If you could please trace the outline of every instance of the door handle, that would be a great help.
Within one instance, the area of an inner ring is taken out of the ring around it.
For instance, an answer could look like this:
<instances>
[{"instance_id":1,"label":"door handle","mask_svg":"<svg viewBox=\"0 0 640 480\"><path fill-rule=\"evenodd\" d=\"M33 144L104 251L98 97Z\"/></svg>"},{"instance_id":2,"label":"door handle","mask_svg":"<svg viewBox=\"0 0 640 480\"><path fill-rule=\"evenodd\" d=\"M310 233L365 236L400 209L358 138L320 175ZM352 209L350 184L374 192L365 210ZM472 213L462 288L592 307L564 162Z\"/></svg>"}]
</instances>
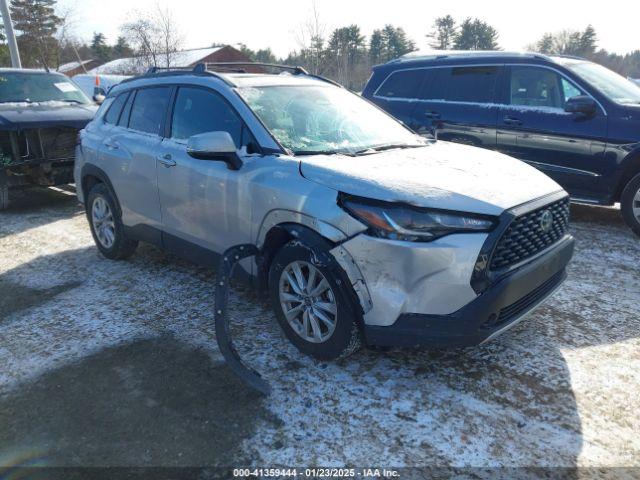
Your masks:
<instances>
[{"instance_id":1,"label":"door handle","mask_svg":"<svg viewBox=\"0 0 640 480\"><path fill-rule=\"evenodd\" d=\"M167 153L167 154L160 155L156 157L157 161L164 165L166 168L171 167L176 165L176 163L172 158L171 154Z\"/></svg>"},{"instance_id":2,"label":"door handle","mask_svg":"<svg viewBox=\"0 0 640 480\"><path fill-rule=\"evenodd\" d=\"M104 141L103 144L106 147L111 150L115 150L119 149L119 145L114 141L115 142Z\"/></svg>"},{"instance_id":3,"label":"door handle","mask_svg":"<svg viewBox=\"0 0 640 480\"><path fill-rule=\"evenodd\" d=\"M440 113L436 111L428 110L424 113L427 118L436 119L440 118Z\"/></svg>"},{"instance_id":4,"label":"door handle","mask_svg":"<svg viewBox=\"0 0 640 480\"><path fill-rule=\"evenodd\" d=\"M505 116L503 119L504 124L509 125L513 125L517 126L522 125L522 121L517 118L509 116Z\"/></svg>"}]
</instances>

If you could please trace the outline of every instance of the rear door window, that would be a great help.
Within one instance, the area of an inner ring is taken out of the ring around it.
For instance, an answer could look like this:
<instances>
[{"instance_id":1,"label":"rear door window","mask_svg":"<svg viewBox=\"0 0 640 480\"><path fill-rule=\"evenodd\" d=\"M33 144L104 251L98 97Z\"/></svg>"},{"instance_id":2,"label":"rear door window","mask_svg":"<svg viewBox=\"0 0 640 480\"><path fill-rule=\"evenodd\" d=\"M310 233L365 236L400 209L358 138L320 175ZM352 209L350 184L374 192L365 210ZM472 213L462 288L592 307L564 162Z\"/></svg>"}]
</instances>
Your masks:
<instances>
[{"instance_id":1,"label":"rear door window","mask_svg":"<svg viewBox=\"0 0 640 480\"><path fill-rule=\"evenodd\" d=\"M434 68L434 79L425 90L424 98L429 100L471 103L494 103L498 76L500 71L500 66L476 66L472 67Z\"/></svg>"},{"instance_id":2,"label":"rear door window","mask_svg":"<svg viewBox=\"0 0 640 480\"><path fill-rule=\"evenodd\" d=\"M170 96L170 87L153 87L151 88L144 88L137 91L131 110L129 122L129 128L141 132L159 135L166 115Z\"/></svg>"},{"instance_id":3,"label":"rear door window","mask_svg":"<svg viewBox=\"0 0 640 480\"><path fill-rule=\"evenodd\" d=\"M428 75L430 70L422 69L397 71L390 75L376 93L377 96L389 98L405 98L416 99L420 98L421 86Z\"/></svg>"}]
</instances>

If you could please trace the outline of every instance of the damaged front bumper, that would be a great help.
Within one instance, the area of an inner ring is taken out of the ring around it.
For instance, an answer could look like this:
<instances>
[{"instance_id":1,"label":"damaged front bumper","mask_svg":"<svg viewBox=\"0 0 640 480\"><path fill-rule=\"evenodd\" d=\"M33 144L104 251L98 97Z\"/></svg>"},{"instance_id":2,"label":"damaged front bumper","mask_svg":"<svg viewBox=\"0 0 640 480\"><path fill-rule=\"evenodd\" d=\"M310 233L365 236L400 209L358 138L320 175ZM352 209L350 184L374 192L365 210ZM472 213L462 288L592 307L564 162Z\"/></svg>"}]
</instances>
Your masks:
<instances>
[{"instance_id":1,"label":"damaged front bumper","mask_svg":"<svg viewBox=\"0 0 640 480\"><path fill-rule=\"evenodd\" d=\"M74 151L77 140L78 130L70 127L52 127L17 130L6 130L0 131L0 169L7 185L12 186L34 185L49 186L73 182L73 173Z\"/></svg>"},{"instance_id":2,"label":"damaged front bumper","mask_svg":"<svg viewBox=\"0 0 640 480\"><path fill-rule=\"evenodd\" d=\"M466 347L480 344L488 341L513 326L544 301L562 284L566 277L566 267L573 255L574 245L573 236L567 235L543 254L500 279L481 294L461 308L450 314L431 314L412 312L401 313L393 324L386 326L366 324L364 330L367 343L371 345L394 346Z\"/></svg>"}]
</instances>

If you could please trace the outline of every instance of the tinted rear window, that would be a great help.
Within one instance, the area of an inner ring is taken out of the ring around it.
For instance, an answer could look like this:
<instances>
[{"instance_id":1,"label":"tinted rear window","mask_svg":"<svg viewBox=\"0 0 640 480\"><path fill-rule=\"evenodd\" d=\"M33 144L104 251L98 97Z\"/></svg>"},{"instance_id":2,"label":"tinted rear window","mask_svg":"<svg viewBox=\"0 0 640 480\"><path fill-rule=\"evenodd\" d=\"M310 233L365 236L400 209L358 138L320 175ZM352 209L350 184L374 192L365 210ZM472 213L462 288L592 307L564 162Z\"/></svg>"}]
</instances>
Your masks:
<instances>
[{"instance_id":1,"label":"tinted rear window","mask_svg":"<svg viewBox=\"0 0 640 480\"><path fill-rule=\"evenodd\" d=\"M440 100L458 102L483 103L489 103L494 101L496 82L498 74L498 67L454 67L452 68L441 68L435 69L434 79L426 91L425 97L432 100Z\"/></svg>"},{"instance_id":2,"label":"tinted rear window","mask_svg":"<svg viewBox=\"0 0 640 480\"><path fill-rule=\"evenodd\" d=\"M420 98L420 91L423 80L427 74L427 70L422 69L420 70L413 70L399 71L392 73L378 90L376 95L384 97L395 98Z\"/></svg>"},{"instance_id":3,"label":"tinted rear window","mask_svg":"<svg viewBox=\"0 0 640 480\"><path fill-rule=\"evenodd\" d=\"M155 134L160 134L162 123L167 111L170 91L170 87L155 87L138 90L131 111L129 123L129 128L143 132Z\"/></svg>"},{"instance_id":4,"label":"tinted rear window","mask_svg":"<svg viewBox=\"0 0 640 480\"><path fill-rule=\"evenodd\" d=\"M128 91L117 96L111 105L104 118L104 122L111 124L117 124L120 114L128 96Z\"/></svg>"}]
</instances>

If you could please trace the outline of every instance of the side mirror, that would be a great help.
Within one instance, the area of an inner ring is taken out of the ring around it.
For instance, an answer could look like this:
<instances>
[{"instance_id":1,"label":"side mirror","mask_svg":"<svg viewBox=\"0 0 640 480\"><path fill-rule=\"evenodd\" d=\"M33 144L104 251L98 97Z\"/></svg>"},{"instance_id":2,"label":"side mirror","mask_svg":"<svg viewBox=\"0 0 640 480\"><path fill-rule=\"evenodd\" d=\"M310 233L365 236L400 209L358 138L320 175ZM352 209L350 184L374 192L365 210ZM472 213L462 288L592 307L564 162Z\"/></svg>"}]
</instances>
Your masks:
<instances>
[{"instance_id":1,"label":"side mirror","mask_svg":"<svg viewBox=\"0 0 640 480\"><path fill-rule=\"evenodd\" d=\"M565 112L576 113L581 113L587 115L593 115L596 111L596 102L590 97L581 95L570 98L566 101L565 108Z\"/></svg>"},{"instance_id":2,"label":"side mirror","mask_svg":"<svg viewBox=\"0 0 640 480\"><path fill-rule=\"evenodd\" d=\"M92 98L95 103L99 105L101 105L104 101L106 97L106 92L101 87L97 86L95 87L94 88L94 92Z\"/></svg>"},{"instance_id":3,"label":"side mirror","mask_svg":"<svg viewBox=\"0 0 640 480\"><path fill-rule=\"evenodd\" d=\"M243 163L237 153L236 146L230 134L225 131L217 131L215 132L208 132L191 136L188 140L187 145L187 153L194 158L198 159L209 160L224 161L230 170L239 170Z\"/></svg>"}]
</instances>

